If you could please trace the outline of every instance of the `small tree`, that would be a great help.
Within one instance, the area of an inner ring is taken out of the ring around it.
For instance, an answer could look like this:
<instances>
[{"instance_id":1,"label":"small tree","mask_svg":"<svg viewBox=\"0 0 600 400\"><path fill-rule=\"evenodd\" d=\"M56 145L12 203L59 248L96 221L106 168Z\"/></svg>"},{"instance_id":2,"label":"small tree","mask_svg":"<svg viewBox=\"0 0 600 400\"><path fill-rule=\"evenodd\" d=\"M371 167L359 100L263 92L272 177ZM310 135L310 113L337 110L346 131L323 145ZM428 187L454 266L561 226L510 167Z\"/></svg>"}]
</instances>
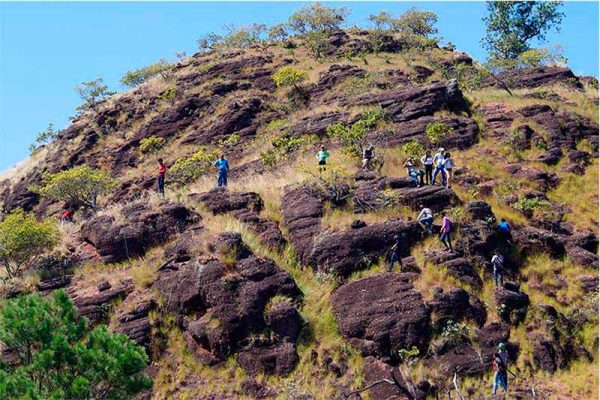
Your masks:
<instances>
[{"instance_id":1,"label":"small tree","mask_svg":"<svg viewBox=\"0 0 600 400\"><path fill-rule=\"evenodd\" d=\"M437 28L434 28L438 18L434 12L426 11L422 11L415 7L412 7L400 16L397 21L397 30L402 33L419 36L427 37L437 33Z\"/></svg>"},{"instance_id":2,"label":"small tree","mask_svg":"<svg viewBox=\"0 0 600 400\"><path fill-rule=\"evenodd\" d=\"M451 132L451 129L442 122L436 122L427 125L425 133L431 144L435 146L442 145L446 136Z\"/></svg>"},{"instance_id":3,"label":"small tree","mask_svg":"<svg viewBox=\"0 0 600 400\"><path fill-rule=\"evenodd\" d=\"M84 101L84 103L81 107L84 109L91 109L95 110L97 105L99 101L110 95L114 94L114 92L109 91L107 86L103 84L103 78L99 78L88 82L83 82L75 87L75 90Z\"/></svg>"},{"instance_id":4,"label":"small tree","mask_svg":"<svg viewBox=\"0 0 600 400\"><path fill-rule=\"evenodd\" d=\"M481 43L487 48L491 59L515 59L522 53L530 49L530 40L544 41L547 32L553 29L558 31L564 15L560 10L562 3L557 1L488 1L487 6L487 14L483 19L486 25L486 34Z\"/></svg>"},{"instance_id":5,"label":"small tree","mask_svg":"<svg viewBox=\"0 0 600 400\"><path fill-rule=\"evenodd\" d=\"M288 26L294 31L303 35L309 32L316 31L331 31L340 29L345 20L350 14L349 10L344 7L337 8L325 6L317 2L308 6L302 7L291 15L288 20Z\"/></svg>"},{"instance_id":6,"label":"small tree","mask_svg":"<svg viewBox=\"0 0 600 400\"><path fill-rule=\"evenodd\" d=\"M308 78L308 72L289 66L284 66L279 69L273 76L273 81L277 87L287 87L292 86L297 92L303 92L298 85L303 82Z\"/></svg>"},{"instance_id":7,"label":"small tree","mask_svg":"<svg viewBox=\"0 0 600 400\"><path fill-rule=\"evenodd\" d=\"M223 37L220 35L214 33L210 33L197 40L197 43L200 51L204 52L207 51L217 50L222 43Z\"/></svg>"},{"instance_id":8,"label":"small tree","mask_svg":"<svg viewBox=\"0 0 600 400\"><path fill-rule=\"evenodd\" d=\"M381 110L377 109L373 109L365 111L361 118L351 126L347 126L343 124L339 123L328 126L326 131L329 136L340 140L343 146L342 151L346 154L358 159L362 159L363 147L365 136L369 129L373 129L383 117Z\"/></svg>"},{"instance_id":9,"label":"small tree","mask_svg":"<svg viewBox=\"0 0 600 400\"><path fill-rule=\"evenodd\" d=\"M179 185L187 185L208 171L218 156L219 150L200 150L189 157L178 159L170 169L169 174L171 181L172 181Z\"/></svg>"},{"instance_id":10,"label":"small tree","mask_svg":"<svg viewBox=\"0 0 600 400\"><path fill-rule=\"evenodd\" d=\"M289 34L286 24L279 23L269 28L267 33L269 41L274 42L283 42L289 38Z\"/></svg>"},{"instance_id":11,"label":"small tree","mask_svg":"<svg viewBox=\"0 0 600 400\"><path fill-rule=\"evenodd\" d=\"M57 201L67 201L75 203L97 211L97 197L110 191L114 187L115 182L107 172L86 166L78 166L71 169L43 176L42 187L32 187L31 189L37 192L41 195Z\"/></svg>"},{"instance_id":12,"label":"small tree","mask_svg":"<svg viewBox=\"0 0 600 400\"><path fill-rule=\"evenodd\" d=\"M141 139L140 144L140 149L142 153L155 153L163 147L166 142L166 140L162 137L151 136L151 137Z\"/></svg>"},{"instance_id":13,"label":"small tree","mask_svg":"<svg viewBox=\"0 0 600 400\"><path fill-rule=\"evenodd\" d=\"M231 25L224 26L227 33L223 38L221 43L223 47L230 48L242 48L263 43L263 37L266 31L266 25L253 23L253 24L241 26L237 28Z\"/></svg>"},{"instance_id":14,"label":"small tree","mask_svg":"<svg viewBox=\"0 0 600 400\"><path fill-rule=\"evenodd\" d=\"M20 208L8 215L0 224L0 262L4 267L8 276L13 277L19 275L23 267L27 266L43 253L53 248L59 240L59 234L57 228L51 221L38 221L33 214L26 214Z\"/></svg>"},{"instance_id":15,"label":"small tree","mask_svg":"<svg viewBox=\"0 0 600 400\"><path fill-rule=\"evenodd\" d=\"M78 317L73 303L64 291L60 290L45 298L38 294L9 300L0 311L0 341L8 348L16 352L20 361L16 366L0 365L0 397L6 399L24 398L31 399L131 399L140 391L151 387L153 381L141 371L147 366L148 358L143 348L135 344L125 335L111 333L104 324L89 331L85 320Z\"/></svg>"},{"instance_id":16,"label":"small tree","mask_svg":"<svg viewBox=\"0 0 600 400\"><path fill-rule=\"evenodd\" d=\"M55 130L53 124L49 123L48 127L43 131L38 134L35 140L35 143L30 145L29 150L32 152L41 145L46 144L53 141L58 137L59 131Z\"/></svg>"},{"instance_id":17,"label":"small tree","mask_svg":"<svg viewBox=\"0 0 600 400\"><path fill-rule=\"evenodd\" d=\"M135 70L126 72L126 74L121 78L120 82L124 85L130 87L135 87L145 82L153 77L160 75L164 79L168 79L169 73L173 66L173 64L162 59L157 62L142 68Z\"/></svg>"}]
</instances>

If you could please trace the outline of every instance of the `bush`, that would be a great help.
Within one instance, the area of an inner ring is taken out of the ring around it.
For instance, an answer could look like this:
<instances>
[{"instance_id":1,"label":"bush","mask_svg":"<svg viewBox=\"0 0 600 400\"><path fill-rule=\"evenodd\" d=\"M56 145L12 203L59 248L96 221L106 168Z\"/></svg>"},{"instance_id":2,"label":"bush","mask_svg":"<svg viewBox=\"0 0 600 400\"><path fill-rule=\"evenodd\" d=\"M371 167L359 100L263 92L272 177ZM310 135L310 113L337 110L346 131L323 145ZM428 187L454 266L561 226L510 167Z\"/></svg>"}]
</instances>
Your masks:
<instances>
[{"instance_id":1,"label":"bush","mask_svg":"<svg viewBox=\"0 0 600 400\"><path fill-rule=\"evenodd\" d=\"M108 90L107 86L103 84L103 78L99 78L88 82L83 82L75 87L75 91L78 93L82 100L84 100L84 104L78 107L78 111L82 111L84 110L91 109L95 110L97 105L99 101L109 96L114 94L114 92Z\"/></svg>"},{"instance_id":2,"label":"bush","mask_svg":"<svg viewBox=\"0 0 600 400\"><path fill-rule=\"evenodd\" d=\"M8 276L13 277L19 274L22 268L30 264L43 253L52 249L57 243L59 239L59 232L55 225L50 221L38 221L33 214L25 214L22 209L18 209L5 217L5 218L0 224L0 262L4 267Z\"/></svg>"},{"instance_id":3,"label":"bush","mask_svg":"<svg viewBox=\"0 0 600 400\"><path fill-rule=\"evenodd\" d=\"M545 209L550 207L552 205L548 201L535 197L533 198L521 198L520 200L513 204L513 208L521 212L526 215L531 216L537 210Z\"/></svg>"},{"instance_id":4,"label":"bush","mask_svg":"<svg viewBox=\"0 0 600 400\"><path fill-rule=\"evenodd\" d=\"M340 123L334 124L327 127L327 132L328 136L339 139L343 146L342 151L346 154L357 159L361 159L363 151L363 143L365 139L365 134L371 129L375 128L379 121L383 119L383 112L379 109L372 109L364 112L361 118L350 127Z\"/></svg>"},{"instance_id":5,"label":"bush","mask_svg":"<svg viewBox=\"0 0 600 400\"><path fill-rule=\"evenodd\" d=\"M30 145L29 148L30 152L33 152L38 147L42 145L54 141L58 137L59 131L55 130L53 124L49 123L48 127L43 131L38 134L35 140L35 143Z\"/></svg>"},{"instance_id":6,"label":"bush","mask_svg":"<svg viewBox=\"0 0 600 400\"><path fill-rule=\"evenodd\" d=\"M140 144L140 149L142 153L154 153L161 149L165 145L166 141L163 137L150 136L150 137L141 139Z\"/></svg>"},{"instance_id":7,"label":"bush","mask_svg":"<svg viewBox=\"0 0 600 400\"><path fill-rule=\"evenodd\" d=\"M331 31L340 29L346 18L350 15L350 11L344 7L338 8L325 6L319 3L315 3L311 5L302 7L291 15L288 20L288 26L294 31L303 35L310 32L319 31Z\"/></svg>"},{"instance_id":8,"label":"bush","mask_svg":"<svg viewBox=\"0 0 600 400\"><path fill-rule=\"evenodd\" d=\"M177 88L175 85L169 87L157 96L158 101L164 101L169 102L172 106L174 103L178 93Z\"/></svg>"},{"instance_id":9,"label":"bush","mask_svg":"<svg viewBox=\"0 0 600 400\"><path fill-rule=\"evenodd\" d=\"M217 150L208 151L203 149L186 158L182 158L177 160L170 169L169 177L174 183L181 185L187 185L208 171L214 162L218 157L219 151Z\"/></svg>"},{"instance_id":10,"label":"bush","mask_svg":"<svg viewBox=\"0 0 600 400\"><path fill-rule=\"evenodd\" d=\"M34 399L129 399L139 392L152 386L152 380L141 372L147 366L148 358L143 348L136 345L125 335L111 333L104 324L89 331L85 320L78 317L73 303L64 290L54 292L47 300L38 294L22 297L8 301L0 312L0 341L18 354L19 362L16 366L0 365L0 397L7 399L23 398Z\"/></svg>"},{"instance_id":11,"label":"bush","mask_svg":"<svg viewBox=\"0 0 600 400\"><path fill-rule=\"evenodd\" d=\"M401 151L406 155L410 157L414 157L416 159L420 159L422 155L426 154L425 153L425 149L422 144L414 140L410 140L412 141L402 144Z\"/></svg>"},{"instance_id":12,"label":"bush","mask_svg":"<svg viewBox=\"0 0 600 400\"><path fill-rule=\"evenodd\" d=\"M262 162L265 167L272 168L281 160L286 158L290 154L300 149L306 145L317 141L318 137L315 135L303 135L299 137L292 137L285 135L281 136L278 136L271 141L273 148L261 153L260 156Z\"/></svg>"},{"instance_id":13,"label":"bush","mask_svg":"<svg viewBox=\"0 0 600 400\"><path fill-rule=\"evenodd\" d=\"M448 321L441 334L442 338L446 341L447 344L453 345L457 345L466 341L468 341L471 333L469 326L463 323L458 323L451 320Z\"/></svg>"},{"instance_id":14,"label":"bush","mask_svg":"<svg viewBox=\"0 0 600 400\"><path fill-rule=\"evenodd\" d=\"M298 91L300 91L299 84L305 81L308 77L308 72L289 66L285 66L276 71L276 72L273 76L273 81L277 87L287 87L291 86Z\"/></svg>"},{"instance_id":15,"label":"bush","mask_svg":"<svg viewBox=\"0 0 600 400\"><path fill-rule=\"evenodd\" d=\"M31 190L38 193L43 196L58 201L66 201L90 208L97 211L97 197L110 191L114 187L115 182L107 172L83 165L53 174L44 175L42 182L43 186L39 187L30 187Z\"/></svg>"},{"instance_id":16,"label":"bush","mask_svg":"<svg viewBox=\"0 0 600 400\"><path fill-rule=\"evenodd\" d=\"M432 145L436 146L443 145L445 136L447 136L451 131L444 123L440 122L435 122L437 123L432 123L427 125L425 133Z\"/></svg>"},{"instance_id":17,"label":"bush","mask_svg":"<svg viewBox=\"0 0 600 400\"><path fill-rule=\"evenodd\" d=\"M135 70L126 72L120 81L124 85L130 87L135 87L158 75L162 76L164 79L168 79L169 75L168 73L174 65L162 59L157 62L145 67Z\"/></svg>"}]
</instances>

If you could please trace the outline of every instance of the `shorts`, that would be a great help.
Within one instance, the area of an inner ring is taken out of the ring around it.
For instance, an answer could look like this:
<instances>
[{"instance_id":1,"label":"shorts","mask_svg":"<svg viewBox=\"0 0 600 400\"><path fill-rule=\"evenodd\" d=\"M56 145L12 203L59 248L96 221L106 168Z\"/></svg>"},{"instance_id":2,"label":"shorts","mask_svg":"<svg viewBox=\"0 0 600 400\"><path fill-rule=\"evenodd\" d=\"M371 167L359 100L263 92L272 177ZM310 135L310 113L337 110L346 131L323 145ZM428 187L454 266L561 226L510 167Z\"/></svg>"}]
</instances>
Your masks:
<instances>
[{"instance_id":1,"label":"shorts","mask_svg":"<svg viewBox=\"0 0 600 400\"><path fill-rule=\"evenodd\" d=\"M326 160L320 160L318 163L318 165L326 165Z\"/></svg>"}]
</instances>

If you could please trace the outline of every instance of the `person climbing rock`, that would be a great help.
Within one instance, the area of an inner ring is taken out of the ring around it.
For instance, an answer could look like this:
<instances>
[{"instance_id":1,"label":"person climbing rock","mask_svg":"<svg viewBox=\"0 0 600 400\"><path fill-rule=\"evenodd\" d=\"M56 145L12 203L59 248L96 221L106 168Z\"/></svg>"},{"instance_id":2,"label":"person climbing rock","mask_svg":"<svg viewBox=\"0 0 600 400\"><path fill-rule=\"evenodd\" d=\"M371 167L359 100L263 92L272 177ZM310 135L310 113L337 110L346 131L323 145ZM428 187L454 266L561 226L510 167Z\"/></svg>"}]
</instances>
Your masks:
<instances>
[{"instance_id":1,"label":"person climbing rock","mask_svg":"<svg viewBox=\"0 0 600 400\"><path fill-rule=\"evenodd\" d=\"M404 163L403 167L406 168L407 174L412 178L414 183L416 187L419 187L423 185L423 177L424 173L423 171L416 168L414 159L412 156L408 158L408 160Z\"/></svg>"},{"instance_id":2,"label":"person climbing rock","mask_svg":"<svg viewBox=\"0 0 600 400\"><path fill-rule=\"evenodd\" d=\"M418 216L417 215L417 220L419 223L430 236L432 234L433 214L431 209L426 207L422 204L420 206L421 210Z\"/></svg>"},{"instance_id":3,"label":"person climbing rock","mask_svg":"<svg viewBox=\"0 0 600 400\"><path fill-rule=\"evenodd\" d=\"M498 346L498 352L495 354L493 362L494 377L493 384L493 394L495 395L499 385L503 389L506 394L507 388L508 355L505 344L501 342Z\"/></svg>"},{"instance_id":4,"label":"person climbing rock","mask_svg":"<svg viewBox=\"0 0 600 400\"><path fill-rule=\"evenodd\" d=\"M444 158L444 171L446 175L446 185L443 185L451 189L452 170L453 172L454 162L452 158L451 159L451 154L450 152L446 152Z\"/></svg>"},{"instance_id":5,"label":"person climbing rock","mask_svg":"<svg viewBox=\"0 0 600 400\"><path fill-rule=\"evenodd\" d=\"M491 260L492 265L493 269L493 274L495 287L498 287L498 282L499 280L502 287L504 284L504 274L503 270L504 266L504 257L497 249L494 255Z\"/></svg>"},{"instance_id":6,"label":"person climbing rock","mask_svg":"<svg viewBox=\"0 0 600 400\"><path fill-rule=\"evenodd\" d=\"M328 159L330 155L323 145L321 145L320 150L317 154L316 157L318 161L319 169L320 173L326 170L327 163L327 159Z\"/></svg>"},{"instance_id":7,"label":"person climbing rock","mask_svg":"<svg viewBox=\"0 0 600 400\"><path fill-rule=\"evenodd\" d=\"M227 181L227 177L229 170L229 166L228 161L222 153L220 157L214 164L218 169L217 182L217 187L227 187L228 182Z\"/></svg>"},{"instance_id":8,"label":"person climbing rock","mask_svg":"<svg viewBox=\"0 0 600 400\"><path fill-rule=\"evenodd\" d=\"M432 184L436 184L438 174L441 173L442 175L441 179L441 183L444 187L446 183L446 177L444 169L445 163L445 148L439 148L437 153L433 156L433 164L435 167L432 180Z\"/></svg>"},{"instance_id":9,"label":"person climbing rock","mask_svg":"<svg viewBox=\"0 0 600 400\"><path fill-rule=\"evenodd\" d=\"M164 189L165 177L167 169L166 165L164 163L162 158L159 158L158 161L158 191L164 198Z\"/></svg>"},{"instance_id":10,"label":"person climbing rock","mask_svg":"<svg viewBox=\"0 0 600 400\"><path fill-rule=\"evenodd\" d=\"M401 250L402 247L401 242L401 236L397 234L394 237L394 245L390 248L390 252L388 257L389 259L388 272L391 272L395 263L398 262L400 266L400 272L403 267L402 263Z\"/></svg>"},{"instance_id":11,"label":"person climbing rock","mask_svg":"<svg viewBox=\"0 0 600 400\"><path fill-rule=\"evenodd\" d=\"M497 232L498 230L499 237L503 242L509 245L512 245L512 237L510 224L503 218L501 218L500 222L498 225Z\"/></svg>"},{"instance_id":12,"label":"person climbing rock","mask_svg":"<svg viewBox=\"0 0 600 400\"><path fill-rule=\"evenodd\" d=\"M453 251L451 242L451 238L452 224L451 220L447 217L445 212L442 212L442 226L440 232L440 240L445 247L446 251Z\"/></svg>"},{"instance_id":13,"label":"person climbing rock","mask_svg":"<svg viewBox=\"0 0 600 400\"><path fill-rule=\"evenodd\" d=\"M61 214L59 218L61 225L63 225L67 223L72 223L73 221L73 212L69 209L65 209Z\"/></svg>"},{"instance_id":14,"label":"person climbing rock","mask_svg":"<svg viewBox=\"0 0 600 400\"><path fill-rule=\"evenodd\" d=\"M366 147L363 152L362 163L362 169L367 171L372 170L372 160L374 156L374 147L375 146L371 145L367 147Z\"/></svg>"},{"instance_id":15,"label":"person climbing rock","mask_svg":"<svg viewBox=\"0 0 600 400\"><path fill-rule=\"evenodd\" d=\"M425 174L425 183L430 185L433 184L433 157L430 150L427 150L425 154L421 159L421 162L424 168Z\"/></svg>"}]
</instances>

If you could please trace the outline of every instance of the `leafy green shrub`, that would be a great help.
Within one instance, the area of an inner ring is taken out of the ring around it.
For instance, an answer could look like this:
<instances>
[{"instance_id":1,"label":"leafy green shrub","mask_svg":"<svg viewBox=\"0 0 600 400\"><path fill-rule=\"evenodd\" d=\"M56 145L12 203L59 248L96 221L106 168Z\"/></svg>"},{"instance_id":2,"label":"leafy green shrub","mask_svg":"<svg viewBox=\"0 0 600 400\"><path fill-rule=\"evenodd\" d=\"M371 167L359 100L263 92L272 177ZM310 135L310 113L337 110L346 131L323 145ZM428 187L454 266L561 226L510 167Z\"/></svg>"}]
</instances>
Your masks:
<instances>
[{"instance_id":1,"label":"leafy green shrub","mask_svg":"<svg viewBox=\"0 0 600 400\"><path fill-rule=\"evenodd\" d=\"M198 40L197 43L201 51L213 50L220 51L226 49L244 48L254 45L262 44L264 41L264 35L266 32L266 24L260 24L252 23L252 24L236 27L232 25L227 25L224 27L226 34L222 35L211 33Z\"/></svg>"},{"instance_id":2,"label":"leafy green shrub","mask_svg":"<svg viewBox=\"0 0 600 400\"><path fill-rule=\"evenodd\" d=\"M445 340L447 344L457 345L469 340L471 330L468 325L449 320L444 328L441 333L441 337Z\"/></svg>"},{"instance_id":3,"label":"leafy green shrub","mask_svg":"<svg viewBox=\"0 0 600 400\"><path fill-rule=\"evenodd\" d=\"M427 125L425 133L431 144L435 146L442 145L444 141L445 136L446 136L452 131L442 122L436 122Z\"/></svg>"},{"instance_id":4,"label":"leafy green shrub","mask_svg":"<svg viewBox=\"0 0 600 400\"><path fill-rule=\"evenodd\" d=\"M78 107L78 111L83 111L89 109L95 110L98 102L107 97L114 94L114 92L108 90L107 86L103 84L103 78L99 78L88 82L83 82L80 84L75 86L75 90L79 95L84 102L84 104Z\"/></svg>"},{"instance_id":5,"label":"leafy green shrub","mask_svg":"<svg viewBox=\"0 0 600 400\"><path fill-rule=\"evenodd\" d=\"M41 145L46 144L53 141L58 137L59 131L55 130L53 124L49 123L48 127L43 131L38 134L33 145L32 143L29 147L30 152L32 152Z\"/></svg>"},{"instance_id":6,"label":"leafy green shrub","mask_svg":"<svg viewBox=\"0 0 600 400\"><path fill-rule=\"evenodd\" d=\"M169 74L174 64L170 63L163 59L162 59L157 62L147 66L131 71L127 71L123 76L120 81L123 85L130 87L135 87L143 83L156 76L162 76L164 80L169 78Z\"/></svg>"},{"instance_id":7,"label":"leafy green shrub","mask_svg":"<svg viewBox=\"0 0 600 400\"><path fill-rule=\"evenodd\" d=\"M400 363L408 363L414 359L419 356L420 352L418 348L416 346L412 346L410 349L406 349L402 348L403 349L398 350L398 359Z\"/></svg>"},{"instance_id":8,"label":"leafy green shrub","mask_svg":"<svg viewBox=\"0 0 600 400\"><path fill-rule=\"evenodd\" d=\"M277 164L279 157L277 151L274 149L270 149L263 152L261 152L259 156L263 165L268 168L274 168Z\"/></svg>"},{"instance_id":9,"label":"leafy green shrub","mask_svg":"<svg viewBox=\"0 0 600 400\"><path fill-rule=\"evenodd\" d=\"M97 207L97 197L108 192L115 186L115 182L108 172L82 165L63 171L53 174L44 175L41 187L31 187L30 189L44 197L59 201L66 201L78 204L96 211Z\"/></svg>"},{"instance_id":10,"label":"leafy green shrub","mask_svg":"<svg viewBox=\"0 0 600 400\"><path fill-rule=\"evenodd\" d=\"M350 11L344 7L337 8L333 7L329 7L319 3L315 3L308 6L302 7L291 15L288 20L288 26L294 31L302 35L310 32L321 31L332 31L340 29L346 18L350 15Z\"/></svg>"},{"instance_id":11,"label":"leafy green shrub","mask_svg":"<svg viewBox=\"0 0 600 400\"><path fill-rule=\"evenodd\" d=\"M363 147L363 143L365 138L365 134L371 129L375 128L378 123L384 118L381 109L371 109L364 112L359 120L351 126L347 126L341 123L333 124L327 127L327 135L340 140L343 146L342 151L346 154L358 159L362 159Z\"/></svg>"},{"instance_id":12,"label":"leafy green shrub","mask_svg":"<svg viewBox=\"0 0 600 400\"><path fill-rule=\"evenodd\" d=\"M45 298L36 294L7 301L0 313L0 341L18 354L19 362L16 366L0 364L0 397L6 399L26 398L31 399L133 399L137 393L152 386L152 381L143 371L149 360L143 348L137 345L124 335L110 332L104 324L90 331L85 320L78 317L73 303L64 291L60 290Z\"/></svg>"},{"instance_id":13,"label":"leafy green shrub","mask_svg":"<svg viewBox=\"0 0 600 400\"><path fill-rule=\"evenodd\" d=\"M271 168L275 166L279 160L296 151L308 144L316 142L319 138L315 135L303 135L299 137L291 137L286 135L276 137L270 142L273 148L261 153L260 156L262 162L266 167Z\"/></svg>"},{"instance_id":14,"label":"leafy green shrub","mask_svg":"<svg viewBox=\"0 0 600 400\"><path fill-rule=\"evenodd\" d=\"M515 202L512 207L526 215L533 215L536 210L540 210L549 208L552 204L547 201L536 197L531 198L522 198Z\"/></svg>"},{"instance_id":15,"label":"leafy green shrub","mask_svg":"<svg viewBox=\"0 0 600 400\"><path fill-rule=\"evenodd\" d=\"M178 159L170 169L169 174L170 179L177 184L182 185L187 185L208 171L214 161L218 158L219 150L209 150L203 149L198 151L189 157Z\"/></svg>"},{"instance_id":16,"label":"leafy green shrub","mask_svg":"<svg viewBox=\"0 0 600 400\"><path fill-rule=\"evenodd\" d=\"M219 143L219 147L230 146L232 146L240 142L240 137L239 135L234 133L234 134L229 135L226 139L219 140L218 145Z\"/></svg>"},{"instance_id":17,"label":"leafy green shrub","mask_svg":"<svg viewBox=\"0 0 600 400\"><path fill-rule=\"evenodd\" d=\"M165 101L171 103L169 104L174 104L175 100L177 97L177 88L174 84L165 90L156 97L160 101Z\"/></svg>"},{"instance_id":18,"label":"leafy green shrub","mask_svg":"<svg viewBox=\"0 0 600 400\"><path fill-rule=\"evenodd\" d=\"M161 149L165 145L166 141L163 137L149 136L151 137L141 139L140 144L140 149L142 153L154 153Z\"/></svg>"},{"instance_id":19,"label":"leafy green shrub","mask_svg":"<svg viewBox=\"0 0 600 400\"><path fill-rule=\"evenodd\" d=\"M401 147L401 151L406 155L410 157L414 157L416 159L420 159L421 156L425 154L425 149L422 144L414 140L409 141L411 142L404 143Z\"/></svg>"},{"instance_id":20,"label":"leafy green shrub","mask_svg":"<svg viewBox=\"0 0 600 400\"><path fill-rule=\"evenodd\" d=\"M287 87L291 86L298 91L302 90L297 86L306 80L308 76L308 72L289 66L285 66L277 70L273 77L274 84L278 87Z\"/></svg>"},{"instance_id":21,"label":"leafy green shrub","mask_svg":"<svg viewBox=\"0 0 600 400\"><path fill-rule=\"evenodd\" d=\"M50 221L38 221L33 214L25 214L22 209L17 209L6 216L0 224L0 262L4 267L8 276L11 277L18 275L22 268L33 262L34 260L45 252L52 249L57 243L59 239L59 233L54 223Z\"/></svg>"},{"instance_id":22,"label":"leafy green shrub","mask_svg":"<svg viewBox=\"0 0 600 400\"><path fill-rule=\"evenodd\" d=\"M480 88L485 79L491 76L491 71L487 68L478 64L468 65L464 63L460 63L447 68L441 67L442 73L445 79L456 79L460 88L469 92Z\"/></svg>"}]
</instances>

